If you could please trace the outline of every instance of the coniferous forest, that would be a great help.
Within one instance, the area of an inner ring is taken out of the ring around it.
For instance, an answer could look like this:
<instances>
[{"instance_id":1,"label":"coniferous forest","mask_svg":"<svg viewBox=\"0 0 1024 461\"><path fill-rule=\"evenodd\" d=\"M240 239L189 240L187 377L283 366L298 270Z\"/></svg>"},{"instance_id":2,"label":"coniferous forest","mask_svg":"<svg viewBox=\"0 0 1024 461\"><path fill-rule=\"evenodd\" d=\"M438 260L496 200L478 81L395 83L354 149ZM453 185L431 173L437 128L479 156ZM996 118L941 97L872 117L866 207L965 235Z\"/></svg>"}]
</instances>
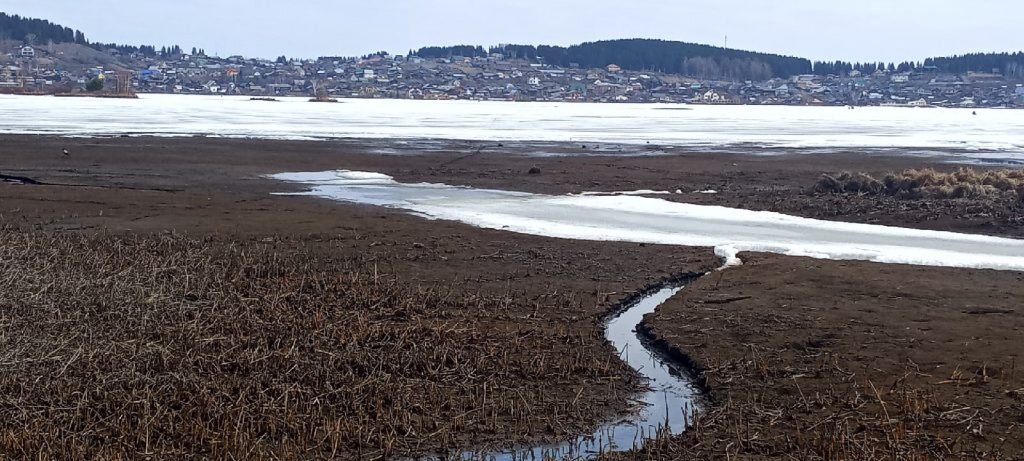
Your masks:
<instances>
[{"instance_id":1,"label":"coniferous forest","mask_svg":"<svg viewBox=\"0 0 1024 461\"><path fill-rule=\"evenodd\" d=\"M476 57L498 52L508 57L528 60L565 67L576 65L583 68L595 68L615 64L625 69L632 70L684 74L707 78L746 79L755 80L809 73L812 69L811 61L801 58L746 51L682 42L642 39L627 39L584 43L567 47L554 46L500 45L487 49L477 46L427 47L412 53L425 58L442 58L456 56Z\"/></svg>"},{"instance_id":2,"label":"coniferous forest","mask_svg":"<svg viewBox=\"0 0 1024 461\"><path fill-rule=\"evenodd\" d=\"M9 15L0 11L0 40L10 40L21 41L31 45L43 45L49 43L75 43L91 47L98 50L114 49L122 53L141 53L147 56L180 56L182 52L181 48L175 45L158 49L154 46L144 45L140 46L126 45L111 43L93 43L88 41L83 32L59 25L43 19L28 18L17 15Z\"/></svg>"},{"instance_id":3,"label":"coniferous forest","mask_svg":"<svg viewBox=\"0 0 1024 461\"><path fill-rule=\"evenodd\" d=\"M1010 53L982 53L959 56L930 58L920 62L907 61L898 63L873 62L821 61L812 62L807 59L688 43L658 40L633 39L592 42L568 47L519 45L501 45L488 48L467 45L425 47L409 53L425 58L481 57L498 52L510 58L522 59L565 67L576 64L583 68L593 68L616 64L627 70L675 73L704 78L717 78L735 80L763 80L771 78L783 78L799 74L846 75L855 70L867 75L876 71L905 72L925 69L948 73L985 72L997 71L1011 78L1024 78L1024 52Z\"/></svg>"}]
</instances>

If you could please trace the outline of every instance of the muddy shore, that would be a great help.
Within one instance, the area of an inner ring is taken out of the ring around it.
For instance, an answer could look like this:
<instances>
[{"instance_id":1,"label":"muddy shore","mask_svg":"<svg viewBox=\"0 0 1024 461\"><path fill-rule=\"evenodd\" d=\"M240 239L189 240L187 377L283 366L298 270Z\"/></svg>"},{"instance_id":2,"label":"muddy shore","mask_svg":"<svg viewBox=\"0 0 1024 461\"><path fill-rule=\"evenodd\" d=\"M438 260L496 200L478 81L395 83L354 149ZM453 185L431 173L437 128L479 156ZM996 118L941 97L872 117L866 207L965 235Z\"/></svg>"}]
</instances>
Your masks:
<instances>
[{"instance_id":1,"label":"muddy shore","mask_svg":"<svg viewBox=\"0 0 1024 461\"><path fill-rule=\"evenodd\" d=\"M432 443L425 426L415 426L392 449L399 453L518 442L580 432L627 408L629 395L641 385L620 367L608 375L566 365L556 383L528 370L537 365L527 357L563 357L570 351L587 351L579 360L591 362L615 355L604 344L597 319L619 299L669 276L711 269L717 263L708 249L557 240L483 230L453 223L428 221L388 210L271 194L298 190L262 177L276 172L347 169L383 172L400 179L549 193L648 189L677 191L672 200L776 211L819 218L1009 236L1024 236L1021 210L1013 203L966 200L909 201L854 195L813 194L813 185L823 172L851 171L878 174L910 168L954 169L940 159L842 154L763 157L731 154L640 156L526 157L463 142L411 152L355 141L307 142L138 138L80 139L15 136L0 138L0 174L28 178L39 184L0 181L0 224L8 227L5 245L22 244L24 235L81 234L93 251L105 255L118 239L158 240L171 231L183 255L197 241L213 248L259 248L269 254L310 254L293 274L377 270L405 286L450 287L455 298L506 297L505 310L460 311L455 319L467 326L461 340L495 344L523 336L510 353L523 358L502 371L518 378L504 391L532 395L531 411L554 416L518 418L496 405L449 428L450 441ZM648 320L651 332L700 364L715 402L700 434L667 441L638 456L770 457L803 452L808 459L841 456L887 457L893 453L1014 458L1024 453L1022 386L1014 367L1021 354L1020 275L1016 273L907 267L750 254L747 265L695 283ZM8 350L24 351L19 363L29 364L50 351L25 349L30 337L50 337L56 330L25 328L20 318L31 305L7 295L0 300ZM19 406L56 406L89 385L84 373L72 375L62 394L30 393ZM56 375L63 363L54 368L26 364L2 384L8 396L19 390L27 376ZM101 440L81 432L68 432L61 453L94 453ZM43 450L41 431L0 446L0 452L27 454ZM194 438L184 445L171 434L168 447L212 454L218 438ZM469 380L445 389L443 375L427 378L451 393L480 391L488 380ZM23 413L15 421L45 425L62 419ZM428 310L416 322L435 325L453 318ZM383 437L357 449L382 453L390 440ZM408 328L408 320L376 318L386 328ZM34 287L7 281L8 293L31 293ZM487 360L492 352L473 347L474 360ZM894 427L906 436L894 442L884 437ZM124 436L124 449L135 449L139 440ZM341 455L358 459L355 444ZM717 194L692 193L712 188Z\"/></svg>"}]
</instances>

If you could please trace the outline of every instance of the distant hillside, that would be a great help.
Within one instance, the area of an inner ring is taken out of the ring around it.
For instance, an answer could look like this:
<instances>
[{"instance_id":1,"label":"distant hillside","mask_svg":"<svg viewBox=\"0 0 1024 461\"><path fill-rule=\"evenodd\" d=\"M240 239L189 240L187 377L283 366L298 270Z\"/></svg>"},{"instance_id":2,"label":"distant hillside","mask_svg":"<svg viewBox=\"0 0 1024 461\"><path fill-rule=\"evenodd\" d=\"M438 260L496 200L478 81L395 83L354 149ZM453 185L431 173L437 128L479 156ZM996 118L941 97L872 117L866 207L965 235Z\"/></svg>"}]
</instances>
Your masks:
<instances>
[{"instance_id":1,"label":"distant hillside","mask_svg":"<svg viewBox=\"0 0 1024 461\"><path fill-rule=\"evenodd\" d=\"M1024 51L1014 53L980 53L949 57L931 58L924 61L924 66L934 66L939 71L952 73L981 72L990 72L996 70L1011 78L1024 78Z\"/></svg>"},{"instance_id":2,"label":"distant hillside","mask_svg":"<svg viewBox=\"0 0 1024 461\"><path fill-rule=\"evenodd\" d=\"M684 74L704 78L720 78L740 80L762 80L775 77L785 77L812 72L811 62L807 59L681 42L647 39L626 39L583 43L569 47L545 46L503 45L485 49L479 46L425 47L413 53L423 58L442 58L454 56L483 56L489 53L501 53L510 57L527 59L565 67L576 64L584 68L604 67L613 63L629 70Z\"/></svg>"},{"instance_id":3,"label":"distant hillside","mask_svg":"<svg viewBox=\"0 0 1024 461\"><path fill-rule=\"evenodd\" d=\"M65 43L70 42L82 44L86 44L87 42L82 32L58 25L42 19L27 18L16 15L9 15L0 11L0 40L11 40L36 43Z\"/></svg>"},{"instance_id":4,"label":"distant hillside","mask_svg":"<svg viewBox=\"0 0 1024 461\"><path fill-rule=\"evenodd\" d=\"M59 25L42 19L30 18L0 12L0 40L10 40L37 45L72 43L88 46L94 49L104 51L111 49L123 54L138 53L148 56L180 56L183 52L179 46L162 47L159 51L155 46L140 45L142 46L123 45L111 43L92 43L87 40L83 32Z\"/></svg>"}]
</instances>

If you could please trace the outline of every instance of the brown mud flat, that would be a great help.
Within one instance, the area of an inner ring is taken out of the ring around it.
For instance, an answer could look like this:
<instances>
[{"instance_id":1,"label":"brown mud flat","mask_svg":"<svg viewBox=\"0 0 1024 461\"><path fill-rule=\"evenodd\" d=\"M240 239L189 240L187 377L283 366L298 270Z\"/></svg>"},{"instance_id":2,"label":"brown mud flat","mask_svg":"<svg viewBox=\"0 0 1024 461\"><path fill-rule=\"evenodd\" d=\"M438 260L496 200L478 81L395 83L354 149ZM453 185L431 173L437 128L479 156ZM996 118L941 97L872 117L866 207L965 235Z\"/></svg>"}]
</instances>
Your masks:
<instances>
[{"instance_id":1,"label":"brown mud flat","mask_svg":"<svg viewBox=\"0 0 1024 461\"><path fill-rule=\"evenodd\" d=\"M844 170L876 174L913 168L956 169L935 159L847 154L769 157L705 154L646 157L526 157L455 142L426 154L378 155L378 143L134 138L82 139L0 136L0 173L19 180L0 181L0 220L5 252L36 278L5 269L0 305L3 350L17 351L3 394L23 396L5 408L18 424L0 427L0 452L115 455L161 452L234 455L246 443L264 456L357 458L539 440L585 431L626 407L639 382L608 350L597 319L620 299L670 276L711 269L717 263L707 249L545 239L416 218L395 211L271 193L300 190L262 177L282 171L361 170L388 173L403 181L425 181L546 193L649 189L684 190L672 200L775 211L820 218L1012 236L1024 235L1019 207L967 199L906 200L850 194L814 194L820 174ZM1022 351L1019 322L1019 273L892 266L747 255L748 265L699 280L648 321L651 333L702 365L714 403L699 430L636 454L640 459L797 457L802 459L1024 456L1019 428L1024 424L1015 361ZM292 352L291 342L327 340L322 332L351 330L343 318L364 319L368 330L405 346L390 349L384 341L348 341L348 349L324 349L331 360L365 370L347 377L329 376L314 347ZM361 384L364 392L316 409L300 398ZM124 410L152 430L144 436L113 416L125 401L169 404ZM364 421L367 438L345 438L323 421ZM319 379L305 379L283 366L284 357L302 364ZM187 389L207 399L202 411L180 395ZM419 364L417 376L389 366L405 360ZM427 342L452 353L438 358L421 350ZM117 402L90 393L108 382ZM364 312L355 307L384 300L388 308ZM313 320L329 305L323 331ZM257 268L250 276L232 278L243 266ZM42 259L40 253L68 262L60 267ZM151 299L142 287L159 287L161 295ZM182 287L184 274L201 285ZM119 284L121 270L136 283ZM687 309L700 300L701 316ZM371 273L384 287L365 283ZM556 380L537 370L558 370ZM111 355L130 346L134 355Z\"/></svg>"}]
</instances>

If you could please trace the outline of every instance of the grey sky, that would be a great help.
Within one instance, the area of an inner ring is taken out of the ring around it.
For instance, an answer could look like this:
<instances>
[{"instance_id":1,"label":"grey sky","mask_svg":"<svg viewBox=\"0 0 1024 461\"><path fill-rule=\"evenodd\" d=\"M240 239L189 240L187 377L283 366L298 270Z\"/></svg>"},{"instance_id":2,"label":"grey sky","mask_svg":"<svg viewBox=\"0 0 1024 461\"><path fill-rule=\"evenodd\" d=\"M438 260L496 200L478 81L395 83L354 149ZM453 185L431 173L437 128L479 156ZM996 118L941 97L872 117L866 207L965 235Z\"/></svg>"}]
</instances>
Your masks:
<instances>
[{"instance_id":1,"label":"grey sky","mask_svg":"<svg viewBox=\"0 0 1024 461\"><path fill-rule=\"evenodd\" d=\"M91 2L79 0L0 0L0 11L48 19L83 31L93 41L139 44L197 46L220 55L315 57L325 55L357 55L379 50L401 52L427 45L522 43L567 45L584 41L618 38L656 38L722 45L727 34L729 47L831 60L896 61L978 51L1024 51L1024 35L1019 32L1020 19L1024 16L1024 3L1020 0L755 0L381 0L366 1L292 0L174 0L163 2ZM114 12L113 5L121 5L121 11Z\"/></svg>"}]
</instances>

